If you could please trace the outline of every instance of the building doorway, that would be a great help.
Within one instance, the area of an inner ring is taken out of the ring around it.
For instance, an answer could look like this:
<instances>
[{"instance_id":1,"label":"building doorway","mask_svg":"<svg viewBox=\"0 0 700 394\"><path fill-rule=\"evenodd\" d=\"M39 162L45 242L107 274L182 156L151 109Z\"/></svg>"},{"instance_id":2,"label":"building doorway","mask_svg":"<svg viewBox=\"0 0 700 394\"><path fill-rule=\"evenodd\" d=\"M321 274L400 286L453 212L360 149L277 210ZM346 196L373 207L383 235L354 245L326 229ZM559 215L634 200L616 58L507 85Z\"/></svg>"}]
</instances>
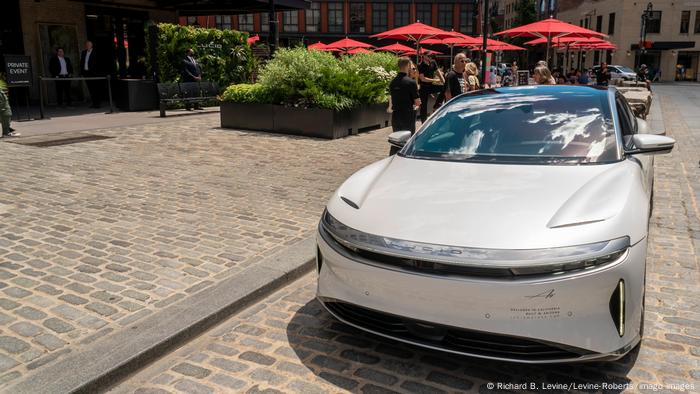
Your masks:
<instances>
[{"instance_id":1,"label":"building doorway","mask_svg":"<svg viewBox=\"0 0 700 394\"><path fill-rule=\"evenodd\" d=\"M148 13L139 11L104 7L85 6L87 37L93 42L95 50L99 57L99 64L104 73L123 79L128 78L140 79L146 75L146 67L142 60L145 55L145 24L148 19Z\"/></svg>"},{"instance_id":2,"label":"building doorway","mask_svg":"<svg viewBox=\"0 0 700 394\"><path fill-rule=\"evenodd\" d=\"M19 4L19 0L9 0L9 2L3 4L0 14L0 58L7 54L19 55L24 54L24 49ZM3 62L0 67L5 67ZM5 71L0 69L0 73Z\"/></svg>"},{"instance_id":3,"label":"building doorway","mask_svg":"<svg viewBox=\"0 0 700 394\"><path fill-rule=\"evenodd\" d=\"M676 69L677 71L675 80L684 81L691 80L689 81L694 81L698 80L698 60L699 52L682 51L678 53L678 59Z\"/></svg>"}]
</instances>

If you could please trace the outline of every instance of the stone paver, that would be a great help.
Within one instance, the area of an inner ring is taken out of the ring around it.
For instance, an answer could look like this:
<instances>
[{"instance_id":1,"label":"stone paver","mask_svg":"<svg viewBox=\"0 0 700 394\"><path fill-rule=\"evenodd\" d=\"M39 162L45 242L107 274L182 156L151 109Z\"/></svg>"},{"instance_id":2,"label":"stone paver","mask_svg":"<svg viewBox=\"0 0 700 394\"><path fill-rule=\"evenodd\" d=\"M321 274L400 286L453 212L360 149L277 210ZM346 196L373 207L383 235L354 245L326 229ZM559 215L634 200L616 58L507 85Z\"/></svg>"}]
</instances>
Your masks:
<instances>
[{"instance_id":1,"label":"stone paver","mask_svg":"<svg viewBox=\"0 0 700 394\"><path fill-rule=\"evenodd\" d=\"M386 129L334 141L219 129L218 114L182 118L163 123L90 131L113 139L44 148L0 142L0 386L16 382L18 378L121 329L126 329L138 320L228 278L312 234L325 203L339 183L362 166L387 155ZM179 385L197 390L194 376ZM219 376L220 382L236 383Z\"/></svg>"},{"instance_id":2,"label":"stone paver","mask_svg":"<svg viewBox=\"0 0 700 394\"><path fill-rule=\"evenodd\" d=\"M658 157L656 163L655 200L650 230L646 303L645 339L638 353L633 353L616 362L544 366L530 366L465 358L408 346L362 333L337 322L314 300L316 274L310 274L274 294L175 352L153 364L112 390L117 393L134 392L168 392L317 393L354 392L368 393L527 392L621 392L667 393L700 391L700 273L697 254L700 233L697 197L700 190L699 151L700 123L684 122L684 115L700 113L700 88L655 86L656 100L660 98L668 133L678 139L678 149L671 155ZM192 365L211 372L207 376L193 377L191 368L183 370L183 365ZM536 384L536 390L531 390L530 383Z\"/></svg>"}]
</instances>

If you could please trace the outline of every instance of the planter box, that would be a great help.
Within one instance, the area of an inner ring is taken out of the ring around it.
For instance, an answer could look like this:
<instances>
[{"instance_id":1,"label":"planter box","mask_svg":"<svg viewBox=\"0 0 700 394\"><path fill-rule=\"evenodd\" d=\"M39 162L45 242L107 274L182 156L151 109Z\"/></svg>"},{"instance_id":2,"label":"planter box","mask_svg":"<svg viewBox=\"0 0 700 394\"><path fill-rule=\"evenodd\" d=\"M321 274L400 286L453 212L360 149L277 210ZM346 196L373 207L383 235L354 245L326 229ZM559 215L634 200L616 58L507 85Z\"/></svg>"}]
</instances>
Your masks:
<instances>
[{"instance_id":1,"label":"planter box","mask_svg":"<svg viewBox=\"0 0 700 394\"><path fill-rule=\"evenodd\" d=\"M306 109L266 104L254 104L222 103L220 114L222 127L240 129L272 132L330 139L341 138L348 135L383 127L388 127L391 123L391 115L387 113L385 104L378 104L365 106L351 110L336 112L331 110L314 108Z\"/></svg>"},{"instance_id":2,"label":"planter box","mask_svg":"<svg viewBox=\"0 0 700 394\"><path fill-rule=\"evenodd\" d=\"M153 80L127 79L122 79L117 81L118 85L116 101L119 108L126 111L141 111L158 109L159 104L158 95L156 84Z\"/></svg>"}]
</instances>

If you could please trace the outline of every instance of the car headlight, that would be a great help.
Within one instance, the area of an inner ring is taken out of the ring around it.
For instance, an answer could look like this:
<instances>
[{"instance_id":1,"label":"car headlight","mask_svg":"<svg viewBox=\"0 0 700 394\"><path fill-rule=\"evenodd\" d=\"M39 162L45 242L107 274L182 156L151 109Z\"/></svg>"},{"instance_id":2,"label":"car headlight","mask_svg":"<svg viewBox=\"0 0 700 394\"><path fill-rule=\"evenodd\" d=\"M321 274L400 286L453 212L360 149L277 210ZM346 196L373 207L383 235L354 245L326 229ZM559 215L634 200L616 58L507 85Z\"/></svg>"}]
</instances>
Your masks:
<instances>
[{"instance_id":1,"label":"car headlight","mask_svg":"<svg viewBox=\"0 0 700 394\"><path fill-rule=\"evenodd\" d=\"M448 270L452 267L465 272L473 271L483 275L504 276L520 276L564 273L568 271L588 269L616 262L625 256L630 245L630 240L627 236L606 241L573 246L538 249L490 249L443 245L401 240L362 232L347 226L337 220L325 210L321 222L321 230L328 234L340 245L349 251L378 262L389 262L402 265L411 264L417 266Z\"/></svg>"}]
</instances>

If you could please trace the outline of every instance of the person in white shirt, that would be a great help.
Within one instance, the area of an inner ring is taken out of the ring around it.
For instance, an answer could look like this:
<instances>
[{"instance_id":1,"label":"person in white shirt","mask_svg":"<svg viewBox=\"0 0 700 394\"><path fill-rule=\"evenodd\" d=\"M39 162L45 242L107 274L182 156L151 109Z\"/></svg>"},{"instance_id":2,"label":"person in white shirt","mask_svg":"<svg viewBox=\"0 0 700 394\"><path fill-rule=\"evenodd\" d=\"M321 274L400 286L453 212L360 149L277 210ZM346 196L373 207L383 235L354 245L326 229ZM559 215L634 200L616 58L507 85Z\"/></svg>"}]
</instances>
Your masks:
<instances>
[{"instance_id":1,"label":"person in white shirt","mask_svg":"<svg viewBox=\"0 0 700 394\"><path fill-rule=\"evenodd\" d=\"M72 76L73 72L72 64L69 58L65 57L64 49L60 47L56 49L56 54L51 59L49 63L49 69L50 73L53 78L68 78ZM71 83L69 80L65 81L59 81L61 80L55 82L57 101L59 106L64 106L64 96L65 98L65 103L70 107L72 102L70 93Z\"/></svg>"},{"instance_id":2,"label":"person in white shirt","mask_svg":"<svg viewBox=\"0 0 700 394\"><path fill-rule=\"evenodd\" d=\"M85 42L85 49L81 52L80 71L82 76L87 77L96 77L103 76L100 71L98 55L93 48L93 43L89 40ZM104 81L96 80L88 80L86 83L91 99L93 108L99 108L101 105L101 90L104 85Z\"/></svg>"}]
</instances>

